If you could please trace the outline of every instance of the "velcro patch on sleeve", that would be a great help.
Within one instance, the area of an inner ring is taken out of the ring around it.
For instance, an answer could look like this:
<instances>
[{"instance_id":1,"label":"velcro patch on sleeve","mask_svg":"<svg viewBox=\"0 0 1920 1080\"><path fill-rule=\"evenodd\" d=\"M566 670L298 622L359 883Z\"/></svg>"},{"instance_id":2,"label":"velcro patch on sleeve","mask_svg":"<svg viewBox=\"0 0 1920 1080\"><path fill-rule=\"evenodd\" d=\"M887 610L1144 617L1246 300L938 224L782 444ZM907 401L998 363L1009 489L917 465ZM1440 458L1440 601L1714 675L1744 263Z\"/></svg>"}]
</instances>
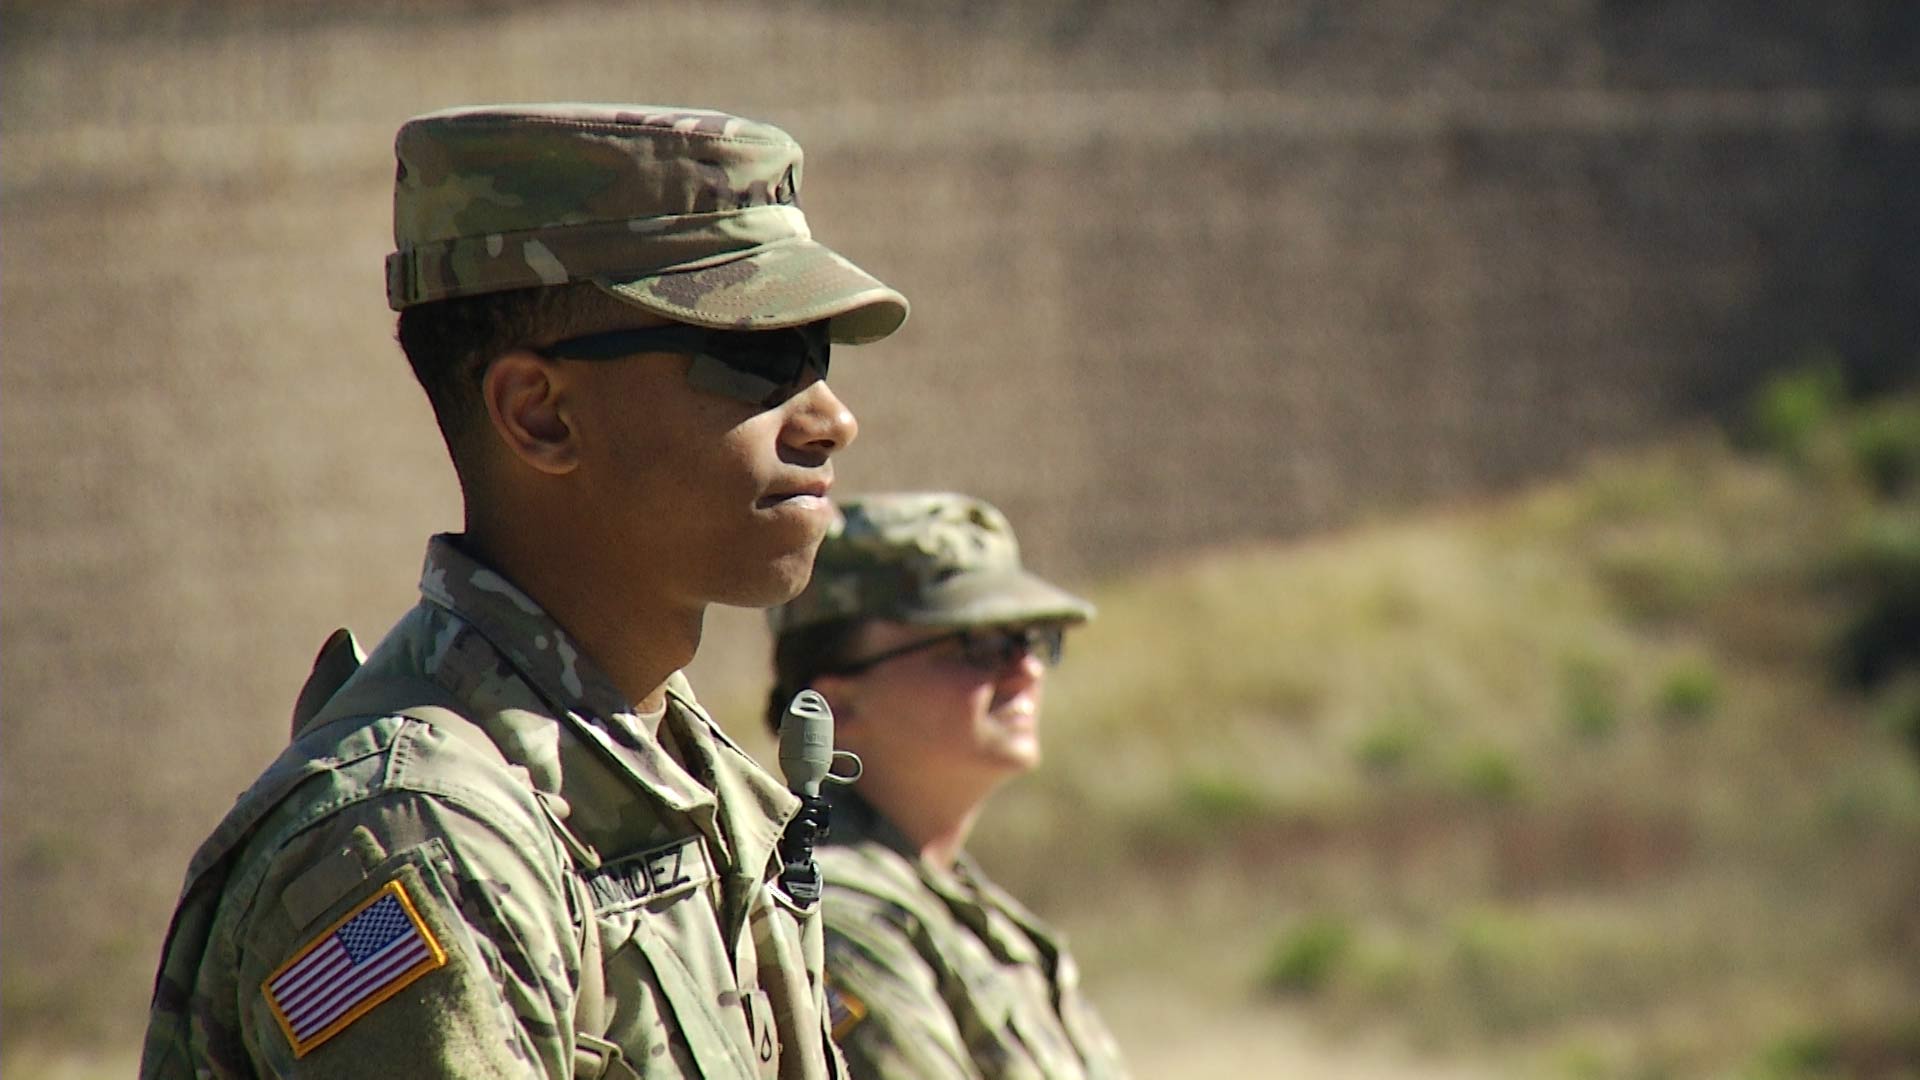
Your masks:
<instances>
[{"instance_id":1,"label":"velcro patch on sleeve","mask_svg":"<svg viewBox=\"0 0 1920 1080\"><path fill-rule=\"evenodd\" d=\"M447 953L422 920L402 881L392 880L302 948L262 984L262 993L298 1057L302 1057L417 979L447 963Z\"/></svg>"}]
</instances>

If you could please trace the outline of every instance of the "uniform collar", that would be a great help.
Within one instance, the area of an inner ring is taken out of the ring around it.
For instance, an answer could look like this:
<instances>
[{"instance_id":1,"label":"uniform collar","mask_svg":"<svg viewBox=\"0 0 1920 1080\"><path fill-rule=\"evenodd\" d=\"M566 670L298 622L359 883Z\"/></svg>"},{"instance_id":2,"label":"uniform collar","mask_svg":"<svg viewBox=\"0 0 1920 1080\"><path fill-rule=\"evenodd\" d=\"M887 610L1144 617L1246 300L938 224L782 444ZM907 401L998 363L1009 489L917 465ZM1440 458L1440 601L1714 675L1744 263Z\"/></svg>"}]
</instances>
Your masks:
<instances>
[{"instance_id":1,"label":"uniform collar","mask_svg":"<svg viewBox=\"0 0 1920 1080\"><path fill-rule=\"evenodd\" d=\"M510 760L527 768L535 789L566 800L560 816L586 831L592 843L615 842L614 855L649 827L632 800L632 784L641 787L664 809L685 814L712 830L714 794L662 749L651 726L635 714L628 699L539 605L500 574L462 550L457 536L441 535L430 541L421 580L424 608L450 619L449 628L437 631L430 668L456 695L471 696L484 687L475 721L487 730ZM690 711L703 717L682 674L676 672L667 682L667 714ZM477 648L462 644L470 633Z\"/></svg>"},{"instance_id":2,"label":"uniform collar","mask_svg":"<svg viewBox=\"0 0 1920 1080\"><path fill-rule=\"evenodd\" d=\"M895 853L913 867L922 884L943 901L956 918L969 927L1003 959L1026 963L1042 959L1050 965L1059 950L1052 931L1013 897L990 881L967 851L959 851L951 868L939 866L922 857L910 838L850 787L837 787L831 790L830 840L835 845L855 846L867 840ZM1021 932L1010 933L1009 922Z\"/></svg>"},{"instance_id":3,"label":"uniform collar","mask_svg":"<svg viewBox=\"0 0 1920 1080\"><path fill-rule=\"evenodd\" d=\"M431 538L419 583L422 596L473 626L554 709L602 718L633 713L633 704L534 600L500 574L463 551L458 535L442 534Z\"/></svg>"},{"instance_id":4,"label":"uniform collar","mask_svg":"<svg viewBox=\"0 0 1920 1080\"><path fill-rule=\"evenodd\" d=\"M723 845L728 861L750 876L769 864L788 821L798 812L801 801L732 741L692 698L683 677L677 675L668 683L668 711L662 727L669 730L685 759L685 769L707 795L706 803L714 807L710 836Z\"/></svg>"},{"instance_id":5,"label":"uniform collar","mask_svg":"<svg viewBox=\"0 0 1920 1080\"><path fill-rule=\"evenodd\" d=\"M600 744L599 760L648 791L666 808L686 815L720 850L725 861L752 876L768 865L786 822L798 810L798 801L723 733L696 700L684 673L674 672L665 683L666 710L659 727L668 730L685 762L667 753L656 730L634 730L634 705L536 602L502 576L461 549L457 535L439 535L430 542L421 579L422 596L471 626L580 739ZM579 806L581 792L565 791L581 812L620 815L618 806ZM551 777L534 777L560 787L557 759Z\"/></svg>"},{"instance_id":6,"label":"uniform collar","mask_svg":"<svg viewBox=\"0 0 1920 1080\"><path fill-rule=\"evenodd\" d=\"M940 866L922 856L918 847L909 837L851 786L830 785L828 791L831 806L830 835L833 843L852 846L869 840L899 855L914 865L924 879L983 895L1000 893L983 875L970 855L964 849L956 852L954 865L950 868Z\"/></svg>"},{"instance_id":7,"label":"uniform collar","mask_svg":"<svg viewBox=\"0 0 1920 1080\"><path fill-rule=\"evenodd\" d=\"M850 786L830 784L824 786L830 805L830 840L836 845L854 846L869 840L897 854L917 867L932 869L921 857L917 848L908 837Z\"/></svg>"}]
</instances>

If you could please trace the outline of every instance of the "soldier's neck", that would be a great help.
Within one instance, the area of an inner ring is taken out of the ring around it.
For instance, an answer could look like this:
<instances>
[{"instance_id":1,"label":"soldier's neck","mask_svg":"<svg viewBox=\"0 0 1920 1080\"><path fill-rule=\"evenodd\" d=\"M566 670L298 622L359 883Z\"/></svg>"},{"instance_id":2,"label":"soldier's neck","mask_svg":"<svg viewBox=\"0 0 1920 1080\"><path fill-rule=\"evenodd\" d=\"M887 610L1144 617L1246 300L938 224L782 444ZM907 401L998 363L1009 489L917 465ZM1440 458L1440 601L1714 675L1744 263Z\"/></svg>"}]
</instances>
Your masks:
<instances>
[{"instance_id":1,"label":"soldier's neck","mask_svg":"<svg viewBox=\"0 0 1920 1080\"><path fill-rule=\"evenodd\" d=\"M496 528L470 517L462 545L475 557L498 571L541 606L642 714L663 708L665 680L692 660L702 637L704 606L685 608L650 593L631 576L598 571L590 553L574 550L554 538L558 530Z\"/></svg>"},{"instance_id":2,"label":"soldier's neck","mask_svg":"<svg viewBox=\"0 0 1920 1080\"><path fill-rule=\"evenodd\" d=\"M978 810L977 806L974 812L968 815L965 820L920 842L919 852L922 859L943 869L951 870L962 850L973 826Z\"/></svg>"},{"instance_id":3,"label":"soldier's neck","mask_svg":"<svg viewBox=\"0 0 1920 1080\"><path fill-rule=\"evenodd\" d=\"M861 782L861 795L902 834L921 858L942 869L950 869L964 848L985 801L985 794L944 791L922 784L909 783L903 787L875 782L881 778L871 775Z\"/></svg>"}]
</instances>

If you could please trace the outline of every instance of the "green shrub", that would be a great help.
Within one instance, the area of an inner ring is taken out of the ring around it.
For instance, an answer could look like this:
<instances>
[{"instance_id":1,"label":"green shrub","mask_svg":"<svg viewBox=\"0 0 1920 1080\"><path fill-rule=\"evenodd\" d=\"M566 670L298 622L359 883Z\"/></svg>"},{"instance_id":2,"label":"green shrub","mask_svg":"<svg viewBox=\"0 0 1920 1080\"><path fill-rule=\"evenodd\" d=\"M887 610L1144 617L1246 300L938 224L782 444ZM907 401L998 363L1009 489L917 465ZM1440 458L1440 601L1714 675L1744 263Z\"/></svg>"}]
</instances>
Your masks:
<instances>
[{"instance_id":1,"label":"green shrub","mask_svg":"<svg viewBox=\"0 0 1920 1080\"><path fill-rule=\"evenodd\" d=\"M1461 759L1458 771L1459 785L1465 793L1477 799L1492 803L1508 803L1519 797L1522 787L1520 770L1511 753L1496 747L1480 747L1468 751Z\"/></svg>"},{"instance_id":2,"label":"green shrub","mask_svg":"<svg viewBox=\"0 0 1920 1080\"><path fill-rule=\"evenodd\" d=\"M1660 716L1672 721L1692 721L1706 716L1718 705L1722 691L1720 676L1710 663L1697 657L1678 662L1666 671L1660 682L1656 695L1656 708Z\"/></svg>"},{"instance_id":3,"label":"green shrub","mask_svg":"<svg viewBox=\"0 0 1920 1080\"><path fill-rule=\"evenodd\" d=\"M1850 569L1861 582L1873 590L1920 594L1920 512L1887 510L1871 516L1855 536L1848 558Z\"/></svg>"},{"instance_id":4,"label":"green shrub","mask_svg":"<svg viewBox=\"0 0 1920 1080\"><path fill-rule=\"evenodd\" d=\"M1808 449L1818 431L1829 423L1845 400L1844 378L1837 363L1829 361L1813 368L1777 375L1763 385L1750 403L1747 420L1747 435L1756 447L1797 461L1805 458Z\"/></svg>"},{"instance_id":5,"label":"green shrub","mask_svg":"<svg viewBox=\"0 0 1920 1080\"><path fill-rule=\"evenodd\" d=\"M1354 944L1354 931L1345 920L1337 916L1321 915L1305 919L1281 932L1271 949L1262 980L1268 990L1290 994L1308 994L1316 992L1328 985L1350 958Z\"/></svg>"},{"instance_id":6,"label":"green shrub","mask_svg":"<svg viewBox=\"0 0 1920 1080\"><path fill-rule=\"evenodd\" d=\"M1920 478L1920 404L1902 399L1878 404L1864 411L1853 423L1848 441L1855 466L1878 495L1888 498L1898 497L1911 489Z\"/></svg>"},{"instance_id":7,"label":"green shrub","mask_svg":"<svg viewBox=\"0 0 1920 1080\"><path fill-rule=\"evenodd\" d=\"M1424 740L1424 730L1408 719L1397 715L1384 718L1374 724L1357 739L1353 748L1354 758L1362 768L1377 775L1398 773L1419 750Z\"/></svg>"},{"instance_id":8,"label":"green shrub","mask_svg":"<svg viewBox=\"0 0 1920 1080\"><path fill-rule=\"evenodd\" d=\"M1564 660L1561 670L1561 695L1565 724L1575 735L1590 739L1601 739L1614 734L1620 719L1618 678L1600 659L1589 656L1575 656Z\"/></svg>"},{"instance_id":9,"label":"green shrub","mask_svg":"<svg viewBox=\"0 0 1920 1080\"><path fill-rule=\"evenodd\" d=\"M1244 778L1223 773L1207 772L1190 772L1180 776L1176 783L1174 798L1177 816L1182 820L1207 828L1236 825L1260 816L1267 806L1260 791Z\"/></svg>"},{"instance_id":10,"label":"green shrub","mask_svg":"<svg viewBox=\"0 0 1920 1080\"><path fill-rule=\"evenodd\" d=\"M1508 911L1485 909L1465 913L1449 929L1445 969L1471 1027L1485 1033L1511 1032L1544 1024L1561 1006L1544 993L1543 970L1559 962L1559 958L1524 917Z\"/></svg>"},{"instance_id":11,"label":"green shrub","mask_svg":"<svg viewBox=\"0 0 1920 1080\"><path fill-rule=\"evenodd\" d=\"M1890 511L1875 514L1862 529L1843 558L1842 576L1862 600L1840 635L1837 662L1842 675L1858 686L1875 686L1920 661L1920 514Z\"/></svg>"},{"instance_id":12,"label":"green shrub","mask_svg":"<svg viewBox=\"0 0 1920 1080\"><path fill-rule=\"evenodd\" d=\"M1920 676L1910 676L1895 683L1883 692L1874 706L1873 714L1875 725L1902 742L1916 755L1920 757Z\"/></svg>"},{"instance_id":13,"label":"green shrub","mask_svg":"<svg viewBox=\"0 0 1920 1080\"><path fill-rule=\"evenodd\" d=\"M1562 1047L1554 1054L1553 1073L1568 1080L1609 1080L1618 1073L1606 1055L1600 1049L1585 1042L1577 1042Z\"/></svg>"},{"instance_id":14,"label":"green shrub","mask_svg":"<svg viewBox=\"0 0 1920 1080\"><path fill-rule=\"evenodd\" d=\"M1669 620L1696 612L1721 588L1725 569L1715 561L1713 553L1647 545L1633 546L1618 545L1595 555L1595 572L1625 614L1643 621Z\"/></svg>"},{"instance_id":15,"label":"green shrub","mask_svg":"<svg viewBox=\"0 0 1920 1080\"><path fill-rule=\"evenodd\" d=\"M1809 1030L1789 1034L1775 1039L1761 1051L1748 1075L1754 1080L1794 1080L1832 1075L1839 1058L1840 1041L1834 1033L1826 1030Z\"/></svg>"},{"instance_id":16,"label":"green shrub","mask_svg":"<svg viewBox=\"0 0 1920 1080\"><path fill-rule=\"evenodd\" d=\"M1920 1020L1897 1004L1878 1015L1858 1016L1812 1026L1777 1037L1761 1049L1744 1075L1752 1080L1817 1080L1874 1077L1903 1080L1920 1074Z\"/></svg>"}]
</instances>

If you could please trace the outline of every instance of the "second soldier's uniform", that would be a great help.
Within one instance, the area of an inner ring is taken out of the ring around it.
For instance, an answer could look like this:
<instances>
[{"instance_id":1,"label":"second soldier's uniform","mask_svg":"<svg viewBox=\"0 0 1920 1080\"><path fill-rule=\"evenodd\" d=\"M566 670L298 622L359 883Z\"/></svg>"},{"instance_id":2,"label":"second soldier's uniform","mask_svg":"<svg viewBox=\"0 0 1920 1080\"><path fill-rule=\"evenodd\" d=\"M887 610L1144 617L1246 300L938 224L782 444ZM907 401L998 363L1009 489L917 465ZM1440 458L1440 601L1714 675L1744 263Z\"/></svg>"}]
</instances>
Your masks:
<instances>
[{"instance_id":1,"label":"second soldier's uniform","mask_svg":"<svg viewBox=\"0 0 1920 1080\"><path fill-rule=\"evenodd\" d=\"M1081 993L1076 965L1059 935L987 878L965 854L947 871L916 856L907 840L856 795L842 790L833 797L831 843L817 855L827 882L828 997L834 1032L853 1076L864 1078L1028 1078L1054 1080L1117 1078L1127 1075L1116 1041Z\"/></svg>"},{"instance_id":2,"label":"second soldier's uniform","mask_svg":"<svg viewBox=\"0 0 1920 1080\"><path fill-rule=\"evenodd\" d=\"M831 829L817 856L823 874L828 1003L834 1035L856 1080L984 1080L1006 1078L1110 1080L1127 1075L1118 1046L1081 990L1076 965L1061 936L987 878L960 845L950 862L927 855L878 807L918 799L950 769L982 770L980 759L953 760L978 748L960 739L916 757L872 735L918 705L947 724L997 730L1000 722L973 712L992 696L1037 684L1041 668L1025 638L1017 660L1000 654L983 670L949 654L932 669L916 668L877 714L855 690L907 656L965 632L1037 625L1074 626L1092 616L1092 605L1025 570L1011 526L1002 513L984 501L949 492L866 496L841 503L842 519L823 542L807 590L769 614L776 639L790 644L809 635L851 634L837 648L846 649L866 621L887 621L916 628L917 642L863 659L830 654L806 665L776 657L776 679L848 696L833 704L865 726L868 759L864 778L848 787L830 785ZM1027 766L989 755L986 768L1008 775ZM905 782L874 786L890 768L912 774Z\"/></svg>"}]
</instances>

